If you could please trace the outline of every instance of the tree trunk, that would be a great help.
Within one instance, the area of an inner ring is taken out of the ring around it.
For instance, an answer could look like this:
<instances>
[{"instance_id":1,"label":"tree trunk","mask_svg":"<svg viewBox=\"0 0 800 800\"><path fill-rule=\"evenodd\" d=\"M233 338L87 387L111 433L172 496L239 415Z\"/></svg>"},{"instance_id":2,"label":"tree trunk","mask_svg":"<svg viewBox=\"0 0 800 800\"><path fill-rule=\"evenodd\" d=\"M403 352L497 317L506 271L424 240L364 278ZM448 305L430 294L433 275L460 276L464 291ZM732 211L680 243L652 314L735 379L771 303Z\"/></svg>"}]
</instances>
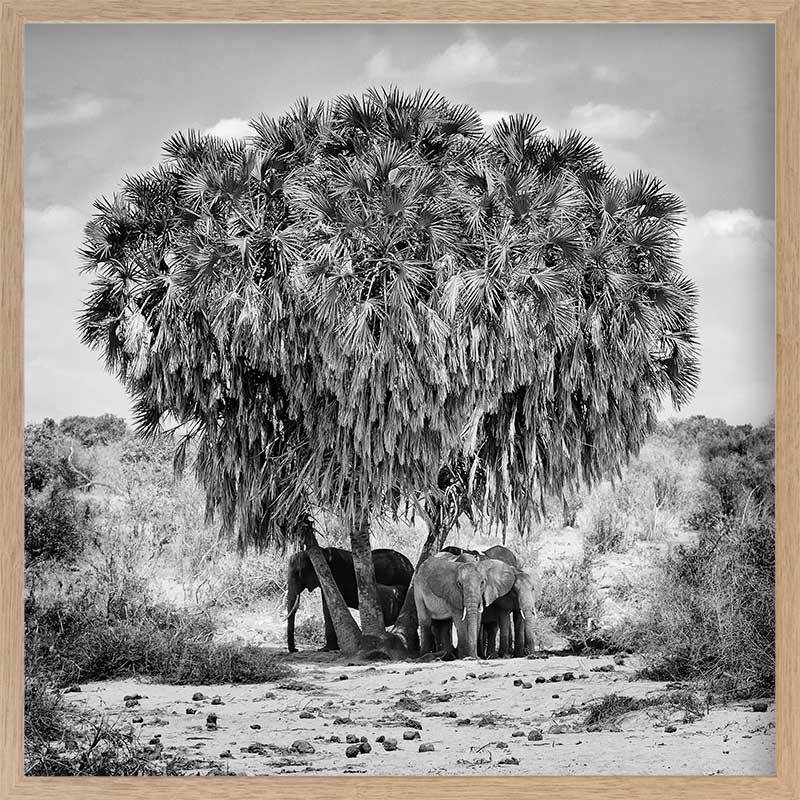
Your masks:
<instances>
[{"instance_id":1,"label":"tree trunk","mask_svg":"<svg viewBox=\"0 0 800 800\"><path fill-rule=\"evenodd\" d=\"M355 653L361 644L361 633L343 599L340 591L333 578L330 568L316 539L311 522L307 521L303 526L303 540L315 571L335 629L340 650L346 654Z\"/></svg>"},{"instance_id":2,"label":"tree trunk","mask_svg":"<svg viewBox=\"0 0 800 800\"><path fill-rule=\"evenodd\" d=\"M351 530L350 539L358 591L359 607L362 635L383 638L385 634L385 629L383 617L378 599L374 565L370 541L370 522L368 513L364 513L357 528Z\"/></svg>"},{"instance_id":3,"label":"tree trunk","mask_svg":"<svg viewBox=\"0 0 800 800\"><path fill-rule=\"evenodd\" d=\"M402 640L407 650L415 652L419 651L418 622L414 597L412 577L412 582L407 593L399 615L391 632ZM449 532L440 528L434 524L429 526L429 532L424 543L415 568L415 572L428 557L442 548Z\"/></svg>"}]
</instances>

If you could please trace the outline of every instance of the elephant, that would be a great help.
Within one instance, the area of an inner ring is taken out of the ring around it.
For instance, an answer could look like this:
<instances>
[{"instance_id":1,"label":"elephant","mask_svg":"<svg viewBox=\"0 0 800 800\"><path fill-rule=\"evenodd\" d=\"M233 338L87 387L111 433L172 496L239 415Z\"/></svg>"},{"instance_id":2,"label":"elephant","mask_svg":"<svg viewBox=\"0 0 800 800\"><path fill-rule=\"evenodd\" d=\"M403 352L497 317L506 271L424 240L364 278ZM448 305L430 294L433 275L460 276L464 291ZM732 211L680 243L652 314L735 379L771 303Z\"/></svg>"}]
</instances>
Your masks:
<instances>
[{"instance_id":1,"label":"elephant","mask_svg":"<svg viewBox=\"0 0 800 800\"><path fill-rule=\"evenodd\" d=\"M381 548L372 551L379 599L384 616L384 625L394 624L413 576L413 566L406 556L392 549ZM294 633L296 613L303 590L313 591L320 585L307 551L300 551L291 557L287 571L287 644L289 652L296 652ZM333 547L325 547L322 552L330 568L334 581L338 587L347 606L356 610L359 606L357 584L351 551ZM322 602L325 631L325 650L338 650L338 642L326 600L323 593Z\"/></svg>"},{"instance_id":2,"label":"elephant","mask_svg":"<svg viewBox=\"0 0 800 800\"><path fill-rule=\"evenodd\" d=\"M514 569L515 577L513 586L507 594L499 598L485 610L482 620L480 643L483 657L492 658L496 653L495 649L499 630L499 657L506 657L511 654L512 642L512 617L513 619L513 656L520 657L535 650L536 628L535 622L536 612L536 587L533 577L519 567L517 558L509 549L499 545L485 550L485 556L502 561Z\"/></svg>"},{"instance_id":3,"label":"elephant","mask_svg":"<svg viewBox=\"0 0 800 800\"><path fill-rule=\"evenodd\" d=\"M467 550L460 547L451 545L443 548L440 552L445 553L449 553L456 556L459 556L466 553L477 557L481 555L479 551L475 550Z\"/></svg>"},{"instance_id":4,"label":"elephant","mask_svg":"<svg viewBox=\"0 0 800 800\"><path fill-rule=\"evenodd\" d=\"M450 553L439 553L423 562L417 570L413 584L414 597L420 629L420 655L424 656L433 650L433 628L439 627L436 621L452 621L456 627L458 638L458 656L477 658L477 643L482 611L499 597L506 594L512 588L515 578L514 569L504 562L492 559L480 559L468 554L457 556ZM452 642L445 643L448 654L452 656Z\"/></svg>"}]
</instances>

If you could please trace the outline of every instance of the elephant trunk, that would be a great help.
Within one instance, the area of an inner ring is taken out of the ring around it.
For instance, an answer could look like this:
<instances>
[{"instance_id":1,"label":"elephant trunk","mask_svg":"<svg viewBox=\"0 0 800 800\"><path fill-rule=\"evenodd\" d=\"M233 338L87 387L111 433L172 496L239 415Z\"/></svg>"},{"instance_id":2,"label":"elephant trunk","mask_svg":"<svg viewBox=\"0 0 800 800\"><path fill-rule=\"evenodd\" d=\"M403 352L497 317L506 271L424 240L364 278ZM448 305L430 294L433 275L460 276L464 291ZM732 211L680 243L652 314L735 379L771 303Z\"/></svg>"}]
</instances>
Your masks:
<instances>
[{"instance_id":1,"label":"elephant trunk","mask_svg":"<svg viewBox=\"0 0 800 800\"><path fill-rule=\"evenodd\" d=\"M287 647L289 652L296 652L295 639L295 618L300 599L301 589L298 584L297 577L290 568L287 584L288 584L287 599Z\"/></svg>"},{"instance_id":2,"label":"elephant trunk","mask_svg":"<svg viewBox=\"0 0 800 800\"><path fill-rule=\"evenodd\" d=\"M463 649L459 640L459 648L461 657L465 657L470 656L474 658L478 658L477 643L481 613L480 614L479 604L475 603L464 607L462 631L463 630L465 639Z\"/></svg>"}]
</instances>

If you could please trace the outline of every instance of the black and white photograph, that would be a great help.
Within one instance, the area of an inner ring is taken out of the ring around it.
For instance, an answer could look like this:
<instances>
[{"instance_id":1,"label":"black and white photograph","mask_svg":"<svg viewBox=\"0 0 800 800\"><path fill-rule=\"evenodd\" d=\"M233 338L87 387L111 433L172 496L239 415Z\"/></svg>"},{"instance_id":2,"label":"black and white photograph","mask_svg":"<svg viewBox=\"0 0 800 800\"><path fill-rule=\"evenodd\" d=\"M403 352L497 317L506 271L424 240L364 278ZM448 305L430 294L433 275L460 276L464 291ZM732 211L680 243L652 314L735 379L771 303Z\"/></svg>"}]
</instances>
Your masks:
<instances>
[{"instance_id":1,"label":"black and white photograph","mask_svg":"<svg viewBox=\"0 0 800 800\"><path fill-rule=\"evenodd\" d=\"M32 776L400 775L407 776L775 775L775 28L766 24L52 24L25 25L25 428L24 432L25 774Z\"/></svg>"}]
</instances>

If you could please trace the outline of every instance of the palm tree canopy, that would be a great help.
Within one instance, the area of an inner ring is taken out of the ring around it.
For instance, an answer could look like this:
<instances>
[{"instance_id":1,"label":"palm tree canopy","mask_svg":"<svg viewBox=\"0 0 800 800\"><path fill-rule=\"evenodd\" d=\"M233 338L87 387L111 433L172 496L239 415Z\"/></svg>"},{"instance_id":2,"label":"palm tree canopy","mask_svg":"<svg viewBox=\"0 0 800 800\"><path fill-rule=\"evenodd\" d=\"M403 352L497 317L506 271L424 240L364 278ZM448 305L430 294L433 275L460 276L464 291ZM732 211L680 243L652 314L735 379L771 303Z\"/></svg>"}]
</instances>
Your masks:
<instances>
[{"instance_id":1,"label":"palm tree canopy","mask_svg":"<svg viewBox=\"0 0 800 800\"><path fill-rule=\"evenodd\" d=\"M352 521L382 509L396 496L436 492L444 468L467 463L482 511L501 519L535 513L545 492L613 472L642 443L664 396L681 405L691 394L698 378L694 289L677 261L682 205L658 180L639 173L619 181L604 164L599 149L577 132L548 137L533 116L503 119L487 136L475 111L430 92L402 93L393 89L349 95L315 106L303 100L279 119L258 118L250 140L230 142L190 132L168 140L160 167L127 180L116 198L98 201L81 250L86 267L96 275L80 321L85 342L99 349L135 399L138 429L153 435L168 414L182 426L175 467L182 468L190 439L199 438L196 470L207 491L209 514L217 512L242 543L286 542L300 517L317 505Z\"/></svg>"}]
</instances>

